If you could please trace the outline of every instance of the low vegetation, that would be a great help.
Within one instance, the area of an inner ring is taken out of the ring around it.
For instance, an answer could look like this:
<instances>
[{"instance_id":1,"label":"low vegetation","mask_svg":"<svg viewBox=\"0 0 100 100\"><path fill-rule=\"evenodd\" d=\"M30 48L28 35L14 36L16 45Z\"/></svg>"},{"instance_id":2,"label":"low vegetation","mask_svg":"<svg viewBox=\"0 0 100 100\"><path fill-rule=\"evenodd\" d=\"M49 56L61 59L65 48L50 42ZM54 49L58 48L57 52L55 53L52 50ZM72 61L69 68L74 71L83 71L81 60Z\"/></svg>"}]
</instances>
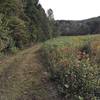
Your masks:
<instances>
[{"instance_id":1,"label":"low vegetation","mask_svg":"<svg viewBox=\"0 0 100 100\"><path fill-rule=\"evenodd\" d=\"M44 43L42 55L44 56L45 60L44 62L46 67L48 68L48 72L50 73L50 78L55 82L58 91L61 95L69 100L96 100L97 92L99 88L100 90L100 39L99 41L100 35L96 35L94 36L82 36L74 37L76 36L68 37L63 37L55 38Z\"/></svg>"}]
</instances>

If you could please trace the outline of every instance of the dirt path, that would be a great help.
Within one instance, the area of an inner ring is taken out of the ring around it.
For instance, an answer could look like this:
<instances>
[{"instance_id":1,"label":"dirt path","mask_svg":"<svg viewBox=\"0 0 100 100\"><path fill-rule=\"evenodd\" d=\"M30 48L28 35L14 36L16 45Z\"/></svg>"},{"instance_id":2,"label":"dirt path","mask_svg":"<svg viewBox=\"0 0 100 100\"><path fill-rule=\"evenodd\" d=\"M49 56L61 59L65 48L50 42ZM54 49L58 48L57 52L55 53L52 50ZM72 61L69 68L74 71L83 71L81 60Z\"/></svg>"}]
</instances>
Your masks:
<instances>
[{"instance_id":1,"label":"dirt path","mask_svg":"<svg viewBox=\"0 0 100 100\"><path fill-rule=\"evenodd\" d=\"M12 57L10 57L7 59L3 60L0 64L0 100L58 100L56 91L51 82L48 80L47 73L41 63L38 59L38 50L40 49L41 45L36 45L28 49L22 51Z\"/></svg>"}]
</instances>

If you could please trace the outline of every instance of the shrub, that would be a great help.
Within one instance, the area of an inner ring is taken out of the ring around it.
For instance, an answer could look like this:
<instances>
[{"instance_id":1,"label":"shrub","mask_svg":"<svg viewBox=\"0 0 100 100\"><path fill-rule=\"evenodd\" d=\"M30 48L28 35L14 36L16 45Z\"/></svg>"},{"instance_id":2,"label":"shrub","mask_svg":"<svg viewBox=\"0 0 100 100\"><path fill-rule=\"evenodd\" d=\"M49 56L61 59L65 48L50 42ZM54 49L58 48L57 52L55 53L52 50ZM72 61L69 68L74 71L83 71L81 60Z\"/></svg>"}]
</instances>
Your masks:
<instances>
[{"instance_id":1,"label":"shrub","mask_svg":"<svg viewBox=\"0 0 100 100\"><path fill-rule=\"evenodd\" d=\"M92 53L93 52L91 46L89 42L83 42L85 43L81 45L76 48L68 46L68 48L66 43L66 46L58 46L54 44L48 46L47 44L43 47L44 52L43 54L46 60L46 66L48 66L48 71L49 71L51 75L51 79L55 82L59 93L63 96L67 98L68 100L72 99L73 100L89 100L93 99L94 100L95 96L94 95L94 91L98 88L100 88L100 81L99 74L100 70L99 65L98 63L93 61L92 56L93 56Z\"/></svg>"},{"instance_id":2,"label":"shrub","mask_svg":"<svg viewBox=\"0 0 100 100\"><path fill-rule=\"evenodd\" d=\"M13 47L11 49L10 47L10 52L13 54L17 53L18 49L19 48Z\"/></svg>"}]
</instances>

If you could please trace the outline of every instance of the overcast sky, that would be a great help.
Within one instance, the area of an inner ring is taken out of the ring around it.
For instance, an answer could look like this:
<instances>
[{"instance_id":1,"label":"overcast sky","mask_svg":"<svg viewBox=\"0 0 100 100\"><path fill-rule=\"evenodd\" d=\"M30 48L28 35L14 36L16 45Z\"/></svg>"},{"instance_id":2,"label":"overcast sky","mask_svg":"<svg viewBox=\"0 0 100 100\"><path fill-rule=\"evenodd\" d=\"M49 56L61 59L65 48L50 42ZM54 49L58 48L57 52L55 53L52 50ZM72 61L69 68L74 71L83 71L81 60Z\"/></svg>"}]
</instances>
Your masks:
<instances>
[{"instance_id":1,"label":"overcast sky","mask_svg":"<svg viewBox=\"0 0 100 100\"><path fill-rule=\"evenodd\" d=\"M55 19L59 19L74 20L78 20L85 19L93 17L100 16L100 0L39 0L46 12L47 10L47 9L51 8L53 10Z\"/></svg>"}]
</instances>

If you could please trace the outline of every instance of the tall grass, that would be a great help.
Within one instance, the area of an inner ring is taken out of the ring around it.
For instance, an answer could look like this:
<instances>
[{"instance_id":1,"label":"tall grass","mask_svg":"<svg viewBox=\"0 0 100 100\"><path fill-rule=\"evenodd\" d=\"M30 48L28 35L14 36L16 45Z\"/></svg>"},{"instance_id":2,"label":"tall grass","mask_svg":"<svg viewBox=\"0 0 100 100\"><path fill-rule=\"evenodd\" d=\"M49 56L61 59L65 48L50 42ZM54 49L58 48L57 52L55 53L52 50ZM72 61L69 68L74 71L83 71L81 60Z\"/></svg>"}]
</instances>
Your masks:
<instances>
[{"instance_id":1,"label":"tall grass","mask_svg":"<svg viewBox=\"0 0 100 100\"><path fill-rule=\"evenodd\" d=\"M46 67L47 65L49 73L50 71L51 79L55 81L59 93L69 100L69 98L75 100L90 100L95 99L95 92L98 87L100 89L100 50L100 42L99 40L100 36L98 36L94 35L96 36L89 36L67 37L63 37L55 38L44 43L43 50L43 55L45 58Z\"/></svg>"}]
</instances>

